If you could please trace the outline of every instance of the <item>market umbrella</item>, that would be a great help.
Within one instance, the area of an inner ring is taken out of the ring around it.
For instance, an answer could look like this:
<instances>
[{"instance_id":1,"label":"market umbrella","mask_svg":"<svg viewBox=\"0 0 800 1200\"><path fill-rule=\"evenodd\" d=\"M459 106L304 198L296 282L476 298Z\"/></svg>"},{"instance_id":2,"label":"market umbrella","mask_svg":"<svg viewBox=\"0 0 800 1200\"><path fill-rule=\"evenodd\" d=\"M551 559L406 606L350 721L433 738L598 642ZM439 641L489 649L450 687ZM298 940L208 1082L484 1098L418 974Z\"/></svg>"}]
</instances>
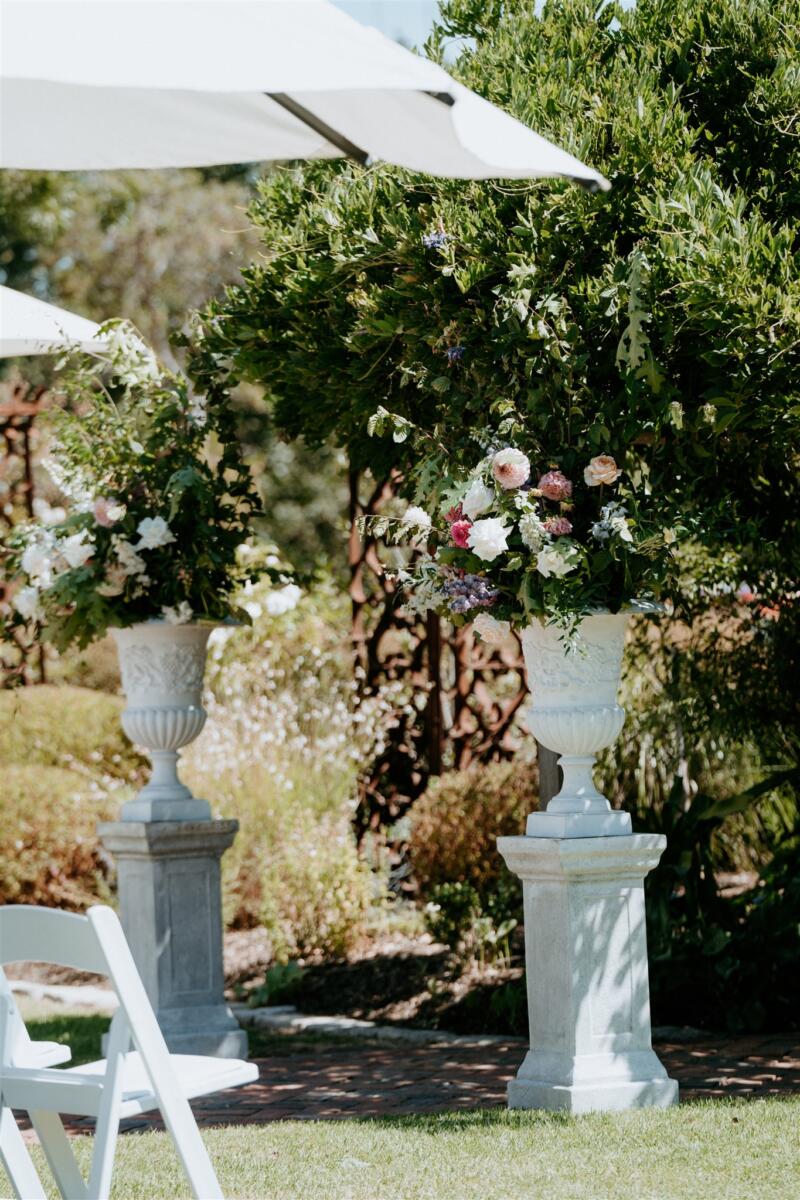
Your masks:
<instances>
[{"instance_id":1,"label":"market umbrella","mask_svg":"<svg viewBox=\"0 0 800 1200\"><path fill-rule=\"evenodd\" d=\"M101 352L105 347L105 341L97 335L99 327L92 321L4 286L0 286L0 358L58 353L68 347L77 347L90 352Z\"/></svg>"},{"instance_id":2,"label":"market umbrella","mask_svg":"<svg viewBox=\"0 0 800 1200\"><path fill-rule=\"evenodd\" d=\"M382 160L428 174L460 178L524 178L567 177L593 189L610 186L601 175L453 80L446 71L366 27L323 0L59 0L2 0L0 66L0 167L64 170L172 167L349 156L363 162Z\"/></svg>"}]
</instances>

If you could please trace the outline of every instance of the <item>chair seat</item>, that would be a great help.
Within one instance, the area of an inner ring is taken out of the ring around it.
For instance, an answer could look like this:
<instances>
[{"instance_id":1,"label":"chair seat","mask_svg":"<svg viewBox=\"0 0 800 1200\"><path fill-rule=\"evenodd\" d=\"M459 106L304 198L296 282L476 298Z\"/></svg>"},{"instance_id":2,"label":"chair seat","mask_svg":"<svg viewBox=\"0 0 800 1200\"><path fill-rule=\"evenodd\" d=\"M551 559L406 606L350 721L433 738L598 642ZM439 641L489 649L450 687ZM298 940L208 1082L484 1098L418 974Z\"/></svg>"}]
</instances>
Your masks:
<instances>
[{"instance_id":1,"label":"chair seat","mask_svg":"<svg viewBox=\"0 0 800 1200\"><path fill-rule=\"evenodd\" d=\"M71 1050L69 1046L58 1042L40 1041L35 1041L28 1044L24 1055L25 1064L35 1067L48 1066L55 1066L69 1061L71 1057Z\"/></svg>"},{"instance_id":2,"label":"chair seat","mask_svg":"<svg viewBox=\"0 0 800 1200\"><path fill-rule=\"evenodd\" d=\"M12 1107L41 1109L85 1116L98 1116L106 1067L106 1059L64 1069L29 1071L7 1068L4 1074L3 1089L4 1096ZM182 1093L186 1100L253 1082L258 1078L258 1066L241 1060L170 1054L170 1063ZM130 1052L125 1057L122 1080L121 1118L135 1116L159 1107L138 1052Z\"/></svg>"}]
</instances>

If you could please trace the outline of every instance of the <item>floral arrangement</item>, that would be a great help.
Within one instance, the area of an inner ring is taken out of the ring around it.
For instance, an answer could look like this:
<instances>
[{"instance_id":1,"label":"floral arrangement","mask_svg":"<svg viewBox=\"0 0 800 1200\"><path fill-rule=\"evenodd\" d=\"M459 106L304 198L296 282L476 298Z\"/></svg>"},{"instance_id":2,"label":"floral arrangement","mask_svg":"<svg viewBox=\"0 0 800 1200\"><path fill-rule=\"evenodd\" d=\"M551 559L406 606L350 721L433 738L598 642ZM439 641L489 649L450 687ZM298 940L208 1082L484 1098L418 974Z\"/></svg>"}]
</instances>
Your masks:
<instances>
[{"instance_id":1,"label":"floral arrangement","mask_svg":"<svg viewBox=\"0 0 800 1200\"><path fill-rule=\"evenodd\" d=\"M498 644L536 617L556 622L572 635L583 615L602 609L618 611L622 606L654 602L676 532L673 528L654 528L635 488L610 453L598 453L581 461L574 451L566 455L572 462L568 473L557 460L536 463L522 449L482 434L485 453L472 471L453 463L439 444L417 471L417 498L425 503L410 505L401 518L381 517L367 519L372 532L394 541L409 541L422 551L398 579L409 594L408 605L415 611L434 610L458 625L471 621L482 640ZM384 410L372 430L380 433L389 425L397 436L397 420Z\"/></svg>"},{"instance_id":2,"label":"floral arrangement","mask_svg":"<svg viewBox=\"0 0 800 1200\"><path fill-rule=\"evenodd\" d=\"M53 412L54 440L44 467L66 500L65 509L52 509L39 520L17 526L0 550L5 576L16 583L2 621L6 637L23 625L61 649L74 642L84 646L110 628L153 619L179 623L197 620L250 619L236 606L235 593L244 582L258 577L254 554L245 548L261 506L236 437L235 417L225 402L210 404L191 392L186 378L165 368L127 322L110 322L101 330L106 348L97 356L71 350L59 365L66 370L60 386L66 403Z\"/></svg>"}]
</instances>

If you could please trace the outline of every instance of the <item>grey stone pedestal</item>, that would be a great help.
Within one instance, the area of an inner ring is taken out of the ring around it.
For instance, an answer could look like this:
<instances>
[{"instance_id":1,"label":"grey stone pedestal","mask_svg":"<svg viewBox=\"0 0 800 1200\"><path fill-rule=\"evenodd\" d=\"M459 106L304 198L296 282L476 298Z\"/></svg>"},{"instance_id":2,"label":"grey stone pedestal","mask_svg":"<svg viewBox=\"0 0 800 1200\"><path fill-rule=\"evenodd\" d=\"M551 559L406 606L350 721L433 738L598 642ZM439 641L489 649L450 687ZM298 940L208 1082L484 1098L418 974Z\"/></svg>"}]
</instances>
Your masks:
<instances>
[{"instance_id":1,"label":"grey stone pedestal","mask_svg":"<svg viewBox=\"0 0 800 1200\"><path fill-rule=\"evenodd\" d=\"M502 837L497 845L510 870L522 879L530 1037L530 1049L507 1093L510 1108L544 1108L572 1112L609 1111L646 1106L666 1107L677 1102L679 1086L668 1075L652 1049L643 879L657 865L667 841L659 834L574 838Z\"/></svg>"},{"instance_id":2,"label":"grey stone pedestal","mask_svg":"<svg viewBox=\"0 0 800 1200\"><path fill-rule=\"evenodd\" d=\"M221 855L232 843L239 826L235 820L143 822L127 821L101 823L97 830L105 848L116 860L121 921L133 955L171 1052L247 1058L247 1037L224 1000L220 866Z\"/></svg>"}]
</instances>

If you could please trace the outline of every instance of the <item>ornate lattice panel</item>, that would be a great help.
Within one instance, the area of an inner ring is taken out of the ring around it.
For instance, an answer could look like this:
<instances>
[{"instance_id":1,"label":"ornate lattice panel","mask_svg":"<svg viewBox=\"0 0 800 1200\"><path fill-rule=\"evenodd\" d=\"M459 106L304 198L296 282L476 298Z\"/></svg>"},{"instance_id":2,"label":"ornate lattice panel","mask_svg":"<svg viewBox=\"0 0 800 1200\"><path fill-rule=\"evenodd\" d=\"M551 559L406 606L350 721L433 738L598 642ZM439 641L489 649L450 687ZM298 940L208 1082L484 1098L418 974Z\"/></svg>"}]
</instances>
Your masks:
<instances>
[{"instance_id":1,"label":"ornate lattice panel","mask_svg":"<svg viewBox=\"0 0 800 1200\"><path fill-rule=\"evenodd\" d=\"M44 388L33 388L23 384L12 384L0 391L0 506L0 536L5 539L18 521L34 516L34 423L44 404L45 397ZM30 648L20 636L0 647L0 679L4 685L40 682L46 677L43 649ZM0 603L8 603L15 583L0 572Z\"/></svg>"},{"instance_id":2,"label":"ornate lattice panel","mask_svg":"<svg viewBox=\"0 0 800 1200\"><path fill-rule=\"evenodd\" d=\"M427 786L428 779L446 767L462 767L475 760L486 761L511 756L520 740L515 720L526 694L524 668L519 645L498 650L476 642L470 628L455 629L431 613L424 621L403 612L395 582L386 574L394 551L373 538L358 533L359 518L379 515L395 496L395 479L375 484L352 472L350 479L350 593L352 604L352 636L361 695L370 696L390 684L398 688L397 721L363 785L358 820L362 831L398 818Z\"/></svg>"}]
</instances>

